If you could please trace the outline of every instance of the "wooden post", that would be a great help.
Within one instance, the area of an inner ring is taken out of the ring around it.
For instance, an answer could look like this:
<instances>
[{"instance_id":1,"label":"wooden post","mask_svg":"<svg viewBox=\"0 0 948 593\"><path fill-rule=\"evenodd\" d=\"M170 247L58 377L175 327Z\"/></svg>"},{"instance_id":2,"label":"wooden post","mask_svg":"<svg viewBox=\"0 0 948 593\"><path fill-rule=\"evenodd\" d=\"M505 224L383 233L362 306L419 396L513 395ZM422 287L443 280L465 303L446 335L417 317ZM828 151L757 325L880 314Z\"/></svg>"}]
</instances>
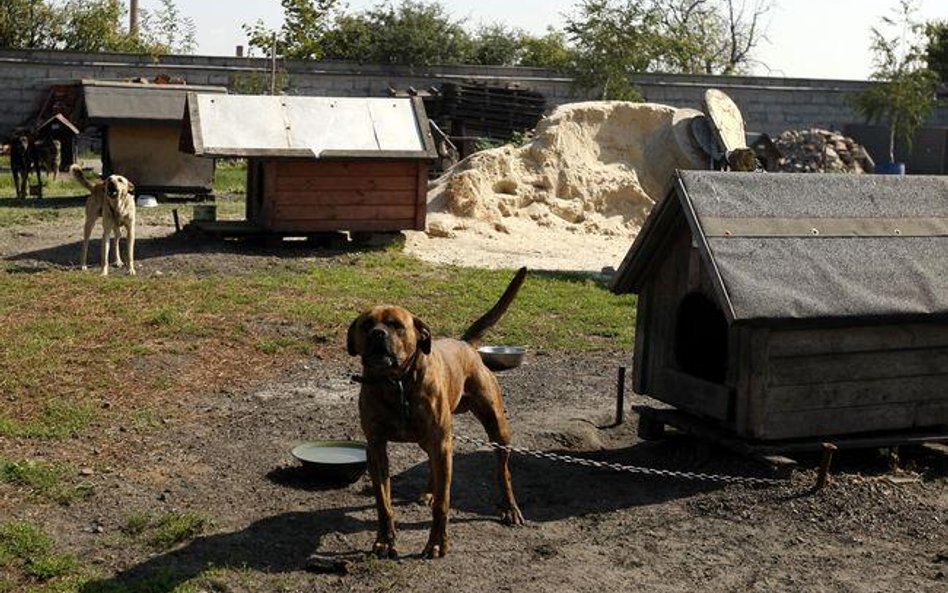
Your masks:
<instances>
[{"instance_id":1,"label":"wooden post","mask_svg":"<svg viewBox=\"0 0 948 593\"><path fill-rule=\"evenodd\" d=\"M618 368L617 387L616 414L615 425L618 426L624 422L624 406L625 384L626 367L623 366Z\"/></svg>"},{"instance_id":2,"label":"wooden post","mask_svg":"<svg viewBox=\"0 0 948 593\"><path fill-rule=\"evenodd\" d=\"M172 212L175 229L176 232L180 232L181 230L179 218L178 209L176 208L172 210Z\"/></svg>"},{"instance_id":3,"label":"wooden post","mask_svg":"<svg viewBox=\"0 0 948 593\"><path fill-rule=\"evenodd\" d=\"M828 480L828 476L833 457L837 447L831 443L822 443L823 452L821 462L816 482L813 490L818 491L824 488Z\"/></svg>"}]
</instances>

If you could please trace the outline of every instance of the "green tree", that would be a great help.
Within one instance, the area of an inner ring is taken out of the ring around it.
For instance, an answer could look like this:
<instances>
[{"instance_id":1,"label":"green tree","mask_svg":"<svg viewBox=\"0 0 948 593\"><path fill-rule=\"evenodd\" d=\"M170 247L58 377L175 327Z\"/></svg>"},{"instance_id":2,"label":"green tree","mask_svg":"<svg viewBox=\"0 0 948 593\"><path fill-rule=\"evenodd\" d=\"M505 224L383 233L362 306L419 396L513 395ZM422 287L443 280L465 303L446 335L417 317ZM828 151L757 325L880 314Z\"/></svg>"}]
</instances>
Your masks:
<instances>
[{"instance_id":1,"label":"green tree","mask_svg":"<svg viewBox=\"0 0 948 593\"><path fill-rule=\"evenodd\" d=\"M140 42L150 53L161 54L175 53L180 54L190 54L194 52L196 45L196 26L192 18L182 16L173 0L160 0L161 4L160 8L152 11L142 9L141 18L141 25Z\"/></svg>"},{"instance_id":2,"label":"green tree","mask_svg":"<svg viewBox=\"0 0 948 593\"><path fill-rule=\"evenodd\" d=\"M645 0L581 0L577 15L568 16L565 31L576 52L574 78L579 86L593 90L598 99L640 100L641 96L630 80L630 75L635 72L644 72L655 62L663 41L659 33L661 14L652 3Z\"/></svg>"},{"instance_id":3,"label":"green tree","mask_svg":"<svg viewBox=\"0 0 948 593\"><path fill-rule=\"evenodd\" d=\"M470 47L466 61L473 64L487 65L514 66L520 64L524 48L524 31L509 27L501 23L494 23L487 25L481 25L471 39Z\"/></svg>"},{"instance_id":4,"label":"green tree","mask_svg":"<svg viewBox=\"0 0 948 593\"><path fill-rule=\"evenodd\" d=\"M568 45L565 33L548 27L546 34L538 37L527 34L521 40L522 49L519 65L533 67L539 67L565 71L571 68L575 60L574 52Z\"/></svg>"},{"instance_id":5,"label":"green tree","mask_svg":"<svg viewBox=\"0 0 948 593\"><path fill-rule=\"evenodd\" d=\"M67 0L61 7L63 25L57 47L67 50L89 52L116 51L136 51L141 50L139 43L129 35L125 25L127 13L124 3L120 0Z\"/></svg>"},{"instance_id":6,"label":"green tree","mask_svg":"<svg viewBox=\"0 0 948 593\"><path fill-rule=\"evenodd\" d=\"M333 26L324 36L322 42L322 49L325 58L352 61L362 63L372 61L376 53L373 47L376 37L372 25L364 15L343 15L337 17Z\"/></svg>"},{"instance_id":7,"label":"green tree","mask_svg":"<svg viewBox=\"0 0 948 593\"><path fill-rule=\"evenodd\" d=\"M271 55L274 36L277 44L276 55L287 59L321 59L323 55L323 38L330 29L334 18L339 12L340 0L280 0L285 20L279 32L275 31L266 26L262 20L257 20L253 25L243 24L242 28L247 37L250 50L259 49L267 56Z\"/></svg>"},{"instance_id":8,"label":"green tree","mask_svg":"<svg viewBox=\"0 0 948 593\"><path fill-rule=\"evenodd\" d=\"M857 93L851 97L854 108L870 122L887 124L889 128L889 162L895 162L895 140L902 140L910 151L916 131L928 120L937 102L936 93L940 79L935 72L925 67L920 39L923 26L914 19L918 6L911 0L900 0L894 18L882 17L883 28L872 27L870 48L873 55L874 70L869 79L876 81L862 92Z\"/></svg>"},{"instance_id":9,"label":"green tree","mask_svg":"<svg viewBox=\"0 0 948 593\"><path fill-rule=\"evenodd\" d=\"M380 5L366 11L364 15L371 32L371 60L379 63L421 65L442 64L457 64L465 62L471 47L471 39L463 25L463 21L453 19L439 2L426 2L403 0L397 7Z\"/></svg>"},{"instance_id":10,"label":"green tree","mask_svg":"<svg viewBox=\"0 0 948 593\"><path fill-rule=\"evenodd\" d=\"M51 49L55 48L62 24L61 14L52 3L44 0L1 0L0 5L0 48L13 49Z\"/></svg>"},{"instance_id":11,"label":"green tree","mask_svg":"<svg viewBox=\"0 0 948 593\"><path fill-rule=\"evenodd\" d=\"M925 24L926 45L925 50L925 59L928 68L938 74L943 83L948 83L948 21L934 21Z\"/></svg>"}]
</instances>

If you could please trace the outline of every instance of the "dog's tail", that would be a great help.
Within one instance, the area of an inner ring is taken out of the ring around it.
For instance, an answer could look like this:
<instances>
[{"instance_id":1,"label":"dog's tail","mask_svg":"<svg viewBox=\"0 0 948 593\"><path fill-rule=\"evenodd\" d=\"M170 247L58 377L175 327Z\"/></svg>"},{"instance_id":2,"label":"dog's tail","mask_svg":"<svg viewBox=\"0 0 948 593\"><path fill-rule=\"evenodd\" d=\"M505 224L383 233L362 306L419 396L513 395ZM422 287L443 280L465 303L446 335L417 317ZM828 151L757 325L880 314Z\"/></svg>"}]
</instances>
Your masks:
<instances>
[{"instance_id":1,"label":"dog's tail","mask_svg":"<svg viewBox=\"0 0 948 593\"><path fill-rule=\"evenodd\" d=\"M92 183L86 178L83 172L82 168L75 164L70 166L70 172L76 181L83 185L86 189L91 191L94 187Z\"/></svg>"},{"instance_id":2,"label":"dog's tail","mask_svg":"<svg viewBox=\"0 0 948 593\"><path fill-rule=\"evenodd\" d=\"M503 294L494 306L486 313L472 324L462 335L461 340L474 345L478 342L485 332L496 323L501 318L515 298L527 274L527 268L523 267L519 269Z\"/></svg>"}]
</instances>

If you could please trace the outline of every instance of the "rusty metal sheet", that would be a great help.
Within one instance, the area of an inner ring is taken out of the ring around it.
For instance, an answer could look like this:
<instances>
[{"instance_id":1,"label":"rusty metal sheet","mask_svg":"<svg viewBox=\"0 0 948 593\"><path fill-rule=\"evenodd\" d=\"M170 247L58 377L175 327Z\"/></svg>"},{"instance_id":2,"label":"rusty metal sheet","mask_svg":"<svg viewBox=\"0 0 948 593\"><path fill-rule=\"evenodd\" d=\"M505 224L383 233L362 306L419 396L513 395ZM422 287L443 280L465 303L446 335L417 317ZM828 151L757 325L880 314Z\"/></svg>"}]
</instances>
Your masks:
<instances>
[{"instance_id":1,"label":"rusty metal sheet","mask_svg":"<svg viewBox=\"0 0 948 593\"><path fill-rule=\"evenodd\" d=\"M299 158L304 155L327 158L348 155L361 158L432 158L425 135L431 133L422 123L424 114L418 112L418 103L408 98L350 98L279 96L214 95L192 94L188 100L194 153L205 156L233 156L279 158Z\"/></svg>"}]
</instances>

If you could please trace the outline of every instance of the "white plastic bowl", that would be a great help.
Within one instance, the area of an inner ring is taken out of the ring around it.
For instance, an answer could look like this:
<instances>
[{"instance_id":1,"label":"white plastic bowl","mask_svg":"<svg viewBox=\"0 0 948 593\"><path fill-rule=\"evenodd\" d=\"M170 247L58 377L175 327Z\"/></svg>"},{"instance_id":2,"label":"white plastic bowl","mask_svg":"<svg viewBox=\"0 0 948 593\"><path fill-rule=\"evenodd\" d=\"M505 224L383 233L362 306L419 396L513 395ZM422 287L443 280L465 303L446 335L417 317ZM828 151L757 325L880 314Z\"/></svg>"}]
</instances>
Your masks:
<instances>
[{"instance_id":1,"label":"white plastic bowl","mask_svg":"<svg viewBox=\"0 0 948 593\"><path fill-rule=\"evenodd\" d=\"M154 196L148 195L141 195L137 197L136 202L137 207L148 208L155 207L159 206L157 200Z\"/></svg>"}]
</instances>

